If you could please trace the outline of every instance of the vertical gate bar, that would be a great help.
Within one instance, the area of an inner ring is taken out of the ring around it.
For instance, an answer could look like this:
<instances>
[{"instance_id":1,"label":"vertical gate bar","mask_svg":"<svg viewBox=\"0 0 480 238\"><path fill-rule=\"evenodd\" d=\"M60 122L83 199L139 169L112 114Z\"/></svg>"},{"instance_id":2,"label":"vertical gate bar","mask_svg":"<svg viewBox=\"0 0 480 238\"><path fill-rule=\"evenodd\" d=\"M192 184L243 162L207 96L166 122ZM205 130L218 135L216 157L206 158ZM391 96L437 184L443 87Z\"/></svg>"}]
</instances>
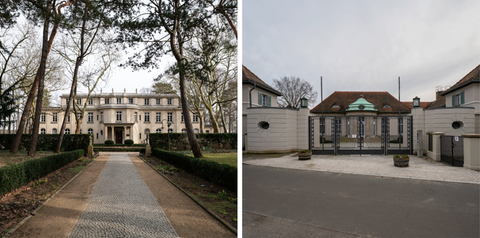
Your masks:
<instances>
[{"instance_id":1,"label":"vertical gate bar","mask_svg":"<svg viewBox=\"0 0 480 238\"><path fill-rule=\"evenodd\" d=\"M453 167L454 163L454 145L455 147L454 142L454 137L452 136L450 137L451 147L451 164Z\"/></svg>"},{"instance_id":2,"label":"vertical gate bar","mask_svg":"<svg viewBox=\"0 0 480 238\"><path fill-rule=\"evenodd\" d=\"M410 134L408 138L410 141L410 154L413 154L413 116L410 116L410 124L409 122L410 128ZM421 155L422 157L424 156L422 155ZM423 152L423 147L422 150ZM422 132L423 134L423 131Z\"/></svg>"}]
</instances>

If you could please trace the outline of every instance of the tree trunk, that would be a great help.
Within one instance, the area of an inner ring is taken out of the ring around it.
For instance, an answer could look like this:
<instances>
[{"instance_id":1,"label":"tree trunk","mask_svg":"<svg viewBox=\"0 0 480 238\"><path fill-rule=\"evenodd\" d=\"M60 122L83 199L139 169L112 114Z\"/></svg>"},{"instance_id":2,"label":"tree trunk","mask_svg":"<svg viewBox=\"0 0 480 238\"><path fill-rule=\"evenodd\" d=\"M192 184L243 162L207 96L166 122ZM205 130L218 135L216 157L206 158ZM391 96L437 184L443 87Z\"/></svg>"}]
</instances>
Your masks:
<instances>
[{"instance_id":1,"label":"tree trunk","mask_svg":"<svg viewBox=\"0 0 480 238\"><path fill-rule=\"evenodd\" d=\"M219 129L218 122L215 117L214 114L213 109L214 108L210 106L206 106L207 111L208 110L213 129L213 133L219 133Z\"/></svg>"},{"instance_id":2,"label":"tree trunk","mask_svg":"<svg viewBox=\"0 0 480 238\"><path fill-rule=\"evenodd\" d=\"M224 133L227 133L228 132L227 129L225 121L225 116L223 112L223 108L220 103L219 106L220 118L223 125L222 124L224 131Z\"/></svg>"},{"instance_id":3,"label":"tree trunk","mask_svg":"<svg viewBox=\"0 0 480 238\"><path fill-rule=\"evenodd\" d=\"M82 121L82 117L78 118L77 117L76 123L76 127L75 134L80 134Z\"/></svg>"},{"instance_id":4,"label":"tree trunk","mask_svg":"<svg viewBox=\"0 0 480 238\"><path fill-rule=\"evenodd\" d=\"M47 17L44 24L43 44L41 60L39 69L37 73L39 76L37 99L34 122L33 124L33 128L31 142L28 152L28 155L32 158L35 154L36 148L38 140L39 128L40 120L40 116L42 108L43 97L44 83L44 77L48 52L48 30L50 21Z\"/></svg>"},{"instance_id":5,"label":"tree trunk","mask_svg":"<svg viewBox=\"0 0 480 238\"><path fill-rule=\"evenodd\" d=\"M200 129L200 133L204 133L204 128L203 124L204 126L203 117L200 113L201 116L199 116L199 121Z\"/></svg>"},{"instance_id":6,"label":"tree trunk","mask_svg":"<svg viewBox=\"0 0 480 238\"><path fill-rule=\"evenodd\" d=\"M187 98L187 93L185 83L186 79L185 78L185 74L184 72L180 72L180 88L182 105L182 109L184 116L184 121L188 139L193 154L195 158L199 158L203 157L203 155L200 146L196 140L196 136L193 130L192 120L191 119L189 111L189 106Z\"/></svg>"},{"instance_id":7,"label":"tree trunk","mask_svg":"<svg viewBox=\"0 0 480 238\"><path fill-rule=\"evenodd\" d=\"M43 48L42 51L42 56L40 66L38 70L27 99L23 113L18 126L17 132L11 147L10 150L11 153L17 153L18 149L25 127L27 118L34 99L35 98L35 94L39 85L40 78L43 77L40 71L42 62L46 64L46 59L50 51L60 22L59 20L55 22L54 26L50 35L50 39L48 39L48 45L45 39L48 35L49 20L45 19L43 35L44 39L43 42L43 46L47 45L47 49L45 57L45 62L43 62ZM48 9L52 8L48 5ZM37 134L38 136L38 131Z\"/></svg>"}]
</instances>

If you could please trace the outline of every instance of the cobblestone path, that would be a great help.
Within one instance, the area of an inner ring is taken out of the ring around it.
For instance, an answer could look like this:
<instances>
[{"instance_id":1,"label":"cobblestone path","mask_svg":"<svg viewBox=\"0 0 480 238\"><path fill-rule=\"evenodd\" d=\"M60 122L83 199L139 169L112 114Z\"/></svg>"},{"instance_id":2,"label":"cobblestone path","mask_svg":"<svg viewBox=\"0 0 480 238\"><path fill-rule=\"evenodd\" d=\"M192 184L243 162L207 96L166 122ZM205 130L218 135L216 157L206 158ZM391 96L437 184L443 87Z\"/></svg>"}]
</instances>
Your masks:
<instances>
[{"instance_id":1,"label":"cobblestone path","mask_svg":"<svg viewBox=\"0 0 480 238\"><path fill-rule=\"evenodd\" d=\"M86 210L82 213L68 237L179 237L167 217L126 153L122 154L117 154L111 155L91 192Z\"/></svg>"}]
</instances>

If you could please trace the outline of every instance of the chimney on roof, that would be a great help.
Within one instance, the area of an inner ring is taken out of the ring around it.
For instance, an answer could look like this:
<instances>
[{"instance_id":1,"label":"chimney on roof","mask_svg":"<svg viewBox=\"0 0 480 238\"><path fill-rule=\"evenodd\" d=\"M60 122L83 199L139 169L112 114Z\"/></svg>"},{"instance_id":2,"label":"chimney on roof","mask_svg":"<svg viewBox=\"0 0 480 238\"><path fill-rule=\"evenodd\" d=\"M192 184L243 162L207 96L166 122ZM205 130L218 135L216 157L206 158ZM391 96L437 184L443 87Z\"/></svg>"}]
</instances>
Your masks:
<instances>
[{"instance_id":1,"label":"chimney on roof","mask_svg":"<svg viewBox=\"0 0 480 238\"><path fill-rule=\"evenodd\" d=\"M439 85L435 87L436 95L436 100L440 98L441 98L441 95L440 94L446 91L447 89L448 91L449 86L445 86Z\"/></svg>"}]
</instances>

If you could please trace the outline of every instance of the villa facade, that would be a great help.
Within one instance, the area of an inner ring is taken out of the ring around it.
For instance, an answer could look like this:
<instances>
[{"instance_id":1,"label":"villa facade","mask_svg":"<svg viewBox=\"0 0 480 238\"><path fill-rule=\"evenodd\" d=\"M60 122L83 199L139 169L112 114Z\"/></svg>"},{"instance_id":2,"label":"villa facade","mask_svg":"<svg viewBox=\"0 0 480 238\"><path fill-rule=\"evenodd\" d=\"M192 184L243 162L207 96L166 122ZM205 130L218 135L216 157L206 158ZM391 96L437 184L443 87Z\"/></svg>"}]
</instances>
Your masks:
<instances>
[{"instance_id":1,"label":"villa facade","mask_svg":"<svg viewBox=\"0 0 480 238\"><path fill-rule=\"evenodd\" d=\"M145 143L146 135L150 133L182 133L186 132L183 114L180 102L180 97L175 94L160 94L115 93L110 93L92 94L87 102L87 94L81 94L77 95L75 103L80 105L81 108L86 105L85 113L82 120L80 133L86 133L93 134L95 139L95 143L103 143L107 140L112 140L117 144L121 144L128 139L132 140L136 143ZM61 128L63 121L69 95L64 93L61 97L61 107L49 107L43 108L40 120L40 134L57 134ZM76 127L76 121L73 109L67 115L67 122L65 134L71 134L75 133ZM212 132L212 128L200 128L199 117L204 115L197 115L191 114L195 133L208 133Z\"/></svg>"}]
</instances>

